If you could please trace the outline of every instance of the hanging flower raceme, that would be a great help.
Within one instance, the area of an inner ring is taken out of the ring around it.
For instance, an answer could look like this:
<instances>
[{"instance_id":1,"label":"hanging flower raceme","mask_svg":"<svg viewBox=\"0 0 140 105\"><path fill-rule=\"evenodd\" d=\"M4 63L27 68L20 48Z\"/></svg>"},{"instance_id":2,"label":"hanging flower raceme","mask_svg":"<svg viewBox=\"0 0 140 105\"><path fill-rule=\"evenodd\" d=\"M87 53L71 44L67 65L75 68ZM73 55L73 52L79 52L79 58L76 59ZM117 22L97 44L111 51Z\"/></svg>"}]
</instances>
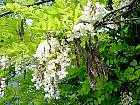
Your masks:
<instances>
[{"instance_id":1,"label":"hanging flower raceme","mask_svg":"<svg viewBox=\"0 0 140 105\"><path fill-rule=\"evenodd\" d=\"M8 68L10 64L10 60L8 56L6 55L2 55L4 56L0 56L0 62L1 70L6 69ZM4 91L6 86L5 79L6 78L0 78L0 97L3 97L4 95Z\"/></svg>"},{"instance_id":2,"label":"hanging flower raceme","mask_svg":"<svg viewBox=\"0 0 140 105\"><path fill-rule=\"evenodd\" d=\"M88 0L87 6L84 6L84 10L82 12L82 16L80 18L79 22L73 27L72 34L68 35L67 38L68 38L67 41L73 41L75 42L75 46L77 50L76 52L77 57L77 61L78 67L80 64L80 58L81 54L80 50L82 47L80 42L84 42L84 44L83 49L84 47L87 53L87 64L88 78L92 89L95 90L96 86L96 82L95 78L98 77L103 77L107 78L106 74L107 70L106 66L103 61L101 56L100 55L98 47L98 43L99 41L97 35L98 30L96 30L96 28L100 29L97 27L92 26L96 23L99 23L103 21L103 18L109 11L106 10L104 5L97 3L94 5L89 1ZM101 31L107 31L102 29ZM87 37L84 36L88 36L88 40ZM96 66L93 66L94 65Z\"/></svg>"},{"instance_id":3,"label":"hanging flower raceme","mask_svg":"<svg viewBox=\"0 0 140 105\"><path fill-rule=\"evenodd\" d=\"M15 70L16 74L20 75L24 73L25 66L21 65L23 64L21 63L16 62L15 65Z\"/></svg>"},{"instance_id":4,"label":"hanging flower raceme","mask_svg":"<svg viewBox=\"0 0 140 105\"><path fill-rule=\"evenodd\" d=\"M105 9L105 6L98 3L94 4L96 5L91 5L93 4L89 1L88 0L87 6L84 6L84 10L82 12L82 16L81 16L79 21L78 24L77 24L74 26L72 32L74 33L71 35L66 36L69 38L66 40L71 41L73 41L73 38L81 38L83 36L87 36L88 34L92 34L94 33L94 29L93 25L96 21L100 21L98 22L102 21L102 19L109 11Z\"/></svg>"},{"instance_id":5,"label":"hanging flower raceme","mask_svg":"<svg viewBox=\"0 0 140 105\"><path fill-rule=\"evenodd\" d=\"M3 97L4 95L4 91L6 86L5 79L6 78L1 78L0 81L0 97Z\"/></svg>"},{"instance_id":6,"label":"hanging flower raceme","mask_svg":"<svg viewBox=\"0 0 140 105\"><path fill-rule=\"evenodd\" d=\"M70 60L68 54L70 50L70 48L68 48L68 45L66 45L64 40L62 40L60 44L56 38L51 38L50 40L46 40L38 45L38 47L34 56L35 57L38 59L39 63L38 68L34 70L33 77L32 81L36 83L33 85L37 88L35 89L41 89L39 88L44 87L44 91L46 92L45 97L48 98L59 98L59 92L60 94L58 87L58 81L66 77L67 71L66 72L66 67L70 65Z\"/></svg>"},{"instance_id":7,"label":"hanging flower raceme","mask_svg":"<svg viewBox=\"0 0 140 105\"><path fill-rule=\"evenodd\" d=\"M9 67L9 60L8 56L4 55L0 57L0 64L2 67L2 69L5 69Z\"/></svg>"}]
</instances>

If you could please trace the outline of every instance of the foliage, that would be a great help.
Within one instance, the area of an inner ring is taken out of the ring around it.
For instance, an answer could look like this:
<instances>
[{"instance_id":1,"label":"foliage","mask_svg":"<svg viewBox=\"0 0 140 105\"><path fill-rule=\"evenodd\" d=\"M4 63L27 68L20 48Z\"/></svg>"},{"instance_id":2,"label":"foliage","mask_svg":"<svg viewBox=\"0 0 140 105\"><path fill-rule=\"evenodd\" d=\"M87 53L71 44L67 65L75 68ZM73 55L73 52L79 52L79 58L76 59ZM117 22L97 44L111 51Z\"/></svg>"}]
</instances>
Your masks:
<instances>
[{"instance_id":1,"label":"foliage","mask_svg":"<svg viewBox=\"0 0 140 105\"><path fill-rule=\"evenodd\" d=\"M135 18L139 17L140 11L139 7L135 8L136 4L140 5L138 0L134 1L137 2L132 5L135 9L131 10L128 8L123 11L118 12L117 17L113 24L117 26L117 29L113 29L109 28L107 32L97 32L97 36L99 40L98 46L101 57L105 63L107 67L108 71L108 79L104 79L104 77L98 77L94 78L96 81L96 88L94 91L90 88L90 84L88 79L88 75L87 64L86 60L87 55L84 49L81 48L82 56L77 60L77 50L74 42L68 42L68 44L71 49L70 57L71 61L71 65L67 69L68 73L66 78L58 82L58 84L61 91L60 98L58 99L47 99L43 97L45 93L43 89L38 90L34 87L34 83L31 81L34 70L33 68L27 68L24 73L24 75L15 75L15 66L16 62L20 63L23 62L24 67L31 66L32 63L36 65L38 60L32 58L36 50L39 43L43 41L52 37L56 38L61 42L62 39L66 39L68 34L71 34L73 28L78 22L82 14L81 10L83 10L85 5L87 4L87 0L57 0L53 3L49 5L47 4L43 4L30 6L26 6L26 4L32 4L35 2L32 0L22 0L21 2L17 2L17 0L13 0L14 3L9 0L5 0L6 4L0 7L0 14L8 10L15 13L0 17L0 55L8 56L10 64L7 69L0 69L0 78L6 78L6 87L4 96L0 98L0 105L14 105L18 104L25 105L51 105L55 104L60 105L119 105L121 102L122 93L126 92L129 96L130 91L132 99L130 102L132 105L136 105L140 104L140 41L140 19L135 20L118 22L121 17L125 18L123 19ZM87 40L91 39L95 45L97 39L86 36L84 36L81 43L80 41L80 46L84 48L86 45ZM24 38L22 42L20 39L20 35L19 31L21 24L22 19L25 19L23 24L24 28ZM99 0L100 3L106 5L113 5L109 4L109 0ZM114 1L113 8L116 8L121 3L116 0L112 0ZM26 23L27 18L28 19L34 20L31 26ZM80 65L78 68L76 65L79 61L80 59ZM92 3L95 4L97 0L92 0ZM100 29L102 26L98 26L96 30ZM130 12L128 15L124 14Z\"/></svg>"}]
</instances>

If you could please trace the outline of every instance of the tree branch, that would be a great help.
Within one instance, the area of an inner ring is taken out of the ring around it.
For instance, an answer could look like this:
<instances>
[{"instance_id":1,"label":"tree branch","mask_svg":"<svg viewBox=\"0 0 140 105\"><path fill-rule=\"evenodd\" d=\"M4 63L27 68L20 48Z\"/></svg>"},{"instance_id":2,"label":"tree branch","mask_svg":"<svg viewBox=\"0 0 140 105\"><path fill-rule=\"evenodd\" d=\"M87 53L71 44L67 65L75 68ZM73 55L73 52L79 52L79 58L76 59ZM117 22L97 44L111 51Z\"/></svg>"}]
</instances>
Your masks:
<instances>
[{"instance_id":1,"label":"tree branch","mask_svg":"<svg viewBox=\"0 0 140 105\"><path fill-rule=\"evenodd\" d=\"M52 2L50 1L54 2L56 0L44 0L46 1L42 0L44 1L34 2L36 3L32 4L23 5L29 7L34 5L38 5L48 2ZM0 17L2 17L9 14L13 13L15 13L11 11L7 11L5 12L1 14L0 13Z\"/></svg>"},{"instance_id":2,"label":"tree branch","mask_svg":"<svg viewBox=\"0 0 140 105\"><path fill-rule=\"evenodd\" d=\"M127 7L129 7L133 2L134 4L135 0L132 0L129 4L125 4L127 5L121 7L114 10L113 10L107 14L102 18L103 20L108 16L115 13L116 12L122 10Z\"/></svg>"},{"instance_id":3,"label":"tree branch","mask_svg":"<svg viewBox=\"0 0 140 105\"><path fill-rule=\"evenodd\" d=\"M129 23L133 21L139 20L140 18L133 18L129 19L119 20L115 21L107 22L102 23L102 25L112 24L116 24L124 22L125 23Z\"/></svg>"},{"instance_id":4,"label":"tree branch","mask_svg":"<svg viewBox=\"0 0 140 105\"><path fill-rule=\"evenodd\" d=\"M119 11L124 9L124 8L128 7L137 0L133 0L128 4L126 5L111 11L112 12L107 13L102 19L103 21L99 22L100 21L96 21L93 25L94 27L98 27L99 26L103 23L105 18L112 14L113 14Z\"/></svg>"},{"instance_id":5,"label":"tree branch","mask_svg":"<svg viewBox=\"0 0 140 105\"><path fill-rule=\"evenodd\" d=\"M42 0L44 1L35 2L34 4L30 4L24 5L28 7L35 5L39 5L47 2L52 2L50 1L54 2L56 0Z\"/></svg>"},{"instance_id":6,"label":"tree branch","mask_svg":"<svg viewBox=\"0 0 140 105\"><path fill-rule=\"evenodd\" d=\"M16 73L15 71L14 71L11 76L6 79L6 83L7 82L14 77L15 77Z\"/></svg>"},{"instance_id":7,"label":"tree branch","mask_svg":"<svg viewBox=\"0 0 140 105\"><path fill-rule=\"evenodd\" d=\"M1 14L0 13L0 17L2 17L9 14L14 13L11 11L7 11L5 12Z\"/></svg>"},{"instance_id":8,"label":"tree branch","mask_svg":"<svg viewBox=\"0 0 140 105\"><path fill-rule=\"evenodd\" d=\"M128 10L118 15L117 15L110 20L113 21L113 19L114 19L118 17L123 15L124 14L131 14L131 13L133 10L138 8L139 6L140 8L140 5L137 5L136 7L128 9Z\"/></svg>"}]
</instances>

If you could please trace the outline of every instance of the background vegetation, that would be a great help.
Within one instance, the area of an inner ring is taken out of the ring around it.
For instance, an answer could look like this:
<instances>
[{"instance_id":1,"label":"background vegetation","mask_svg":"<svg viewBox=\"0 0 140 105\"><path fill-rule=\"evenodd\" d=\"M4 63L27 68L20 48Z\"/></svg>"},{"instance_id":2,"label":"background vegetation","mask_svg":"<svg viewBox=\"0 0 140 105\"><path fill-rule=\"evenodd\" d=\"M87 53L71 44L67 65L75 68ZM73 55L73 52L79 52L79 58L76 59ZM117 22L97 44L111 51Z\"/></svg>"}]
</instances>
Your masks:
<instances>
[{"instance_id":1,"label":"background vegetation","mask_svg":"<svg viewBox=\"0 0 140 105\"><path fill-rule=\"evenodd\" d=\"M6 87L4 91L4 96L0 98L0 105L55 105L53 104L60 105L120 105L118 104L127 105L140 105L140 17L140 5L139 0L134 0L134 2L125 9L117 12L117 13L107 17L105 22L100 24L96 24L95 28L99 28L105 26L102 24L109 22L108 20L113 18L113 24L117 26L117 29L108 28L109 31L101 33L98 33L99 43L98 43L100 55L104 62L107 68L108 79L104 79L103 77L96 77L96 89L93 91L90 86L88 78L88 74L86 58L87 56L84 49L82 49L82 56L78 60L80 60L80 65L79 67L75 65L79 62L77 59L77 55L75 46L75 42L68 43L72 50L72 52L70 55L71 61L71 65L67 69L68 72L67 77L59 82L59 87L61 91L60 99L53 99L49 100L44 97L44 89L36 90L34 84L31 80L32 76L33 69L29 67L25 70L25 67L32 66L31 64L36 64L35 60L32 58L35 53L37 47L39 43L51 36L58 38L60 40L66 38L67 34L71 33L73 27L78 23L79 19L82 14L81 11L88 1L84 0L56 0L51 4L41 3L40 5L36 5L34 0L3 0L5 4L0 6L0 55L8 56L10 60L7 64L8 67L0 69L0 78L6 78ZM118 7L119 3L119 0L99 0L100 3L106 5L106 10L111 10ZM15 70L15 62L22 63L22 70L27 72L22 75L16 75ZM20 33L21 25L22 20L24 20L23 24L24 30L24 36ZM30 18L33 22L31 26L25 21ZM80 42L81 46L83 46L89 37L84 37L85 41ZM3 15L6 11L12 12L7 15ZM93 5L98 1L92 0ZM28 5L26 4L35 4L33 5Z\"/></svg>"}]
</instances>

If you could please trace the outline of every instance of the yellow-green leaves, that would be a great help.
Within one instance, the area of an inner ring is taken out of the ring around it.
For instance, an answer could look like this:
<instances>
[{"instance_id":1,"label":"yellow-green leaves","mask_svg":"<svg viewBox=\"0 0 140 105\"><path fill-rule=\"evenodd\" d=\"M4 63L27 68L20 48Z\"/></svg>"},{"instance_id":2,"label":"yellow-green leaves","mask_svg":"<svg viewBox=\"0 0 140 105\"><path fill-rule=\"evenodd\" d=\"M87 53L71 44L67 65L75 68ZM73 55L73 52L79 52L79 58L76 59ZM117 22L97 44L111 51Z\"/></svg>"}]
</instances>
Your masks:
<instances>
[{"instance_id":1,"label":"yellow-green leaves","mask_svg":"<svg viewBox=\"0 0 140 105\"><path fill-rule=\"evenodd\" d=\"M17 10L21 8L21 5L16 3L7 3L6 6L7 9L13 11Z\"/></svg>"},{"instance_id":2,"label":"yellow-green leaves","mask_svg":"<svg viewBox=\"0 0 140 105\"><path fill-rule=\"evenodd\" d=\"M46 31L46 21L40 21L39 24L40 29L44 31L45 29Z\"/></svg>"},{"instance_id":3,"label":"yellow-green leaves","mask_svg":"<svg viewBox=\"0 0 140 105\"><path fill-rule=\"evenodd\" d=\"M124 74L124 78L126 78L131 81L135 79L138 79L140 76L140 66L137 66L137 62L138 61L134 60L130 63L131 64L129 65L133 67L129 67L125 70Z\"/></svg>"},{"instance_id":4,"label":"yellow-green leaves","mask_svg":"<svg viewBox=\"0 0 140 105\"><path fill-rule=\"evenodd\" d=\"M107 1L109 0L99 0L99 2L103 4L107 4Z\"/></svg>"},{"instance_id":5,"label":"yellow-green leaves","mask_svg":"<svg viewBox=\"0 0 140 105\"><path fill-rule=\"evenodd\" d=\"M134 61L129 64L133 66L135 67L137 65L137 61L136 60L132 60Z\"/></svg>"},{"instance_id":6,"label":"yellow-green leaves","mask_svg":"<svg viewBox=\"0 0 140 105\"><path fill-rule=\"evenodd\" d=\"M11 3L7 3L6 6L7 9L12 10L14 9L13 4Z\"/></svg>"},{"instance_id":7,"label":"yellow-green leaves","mask_svg":"<svg viewBox=\"0 0 140 105\"><path fill-rule=\"evenodd\" d=\"M124 77L127 77L133 74L134 70L134 68L132 68L128 67L125 71L124 73Z\"/></svg>"}]
</instances>

